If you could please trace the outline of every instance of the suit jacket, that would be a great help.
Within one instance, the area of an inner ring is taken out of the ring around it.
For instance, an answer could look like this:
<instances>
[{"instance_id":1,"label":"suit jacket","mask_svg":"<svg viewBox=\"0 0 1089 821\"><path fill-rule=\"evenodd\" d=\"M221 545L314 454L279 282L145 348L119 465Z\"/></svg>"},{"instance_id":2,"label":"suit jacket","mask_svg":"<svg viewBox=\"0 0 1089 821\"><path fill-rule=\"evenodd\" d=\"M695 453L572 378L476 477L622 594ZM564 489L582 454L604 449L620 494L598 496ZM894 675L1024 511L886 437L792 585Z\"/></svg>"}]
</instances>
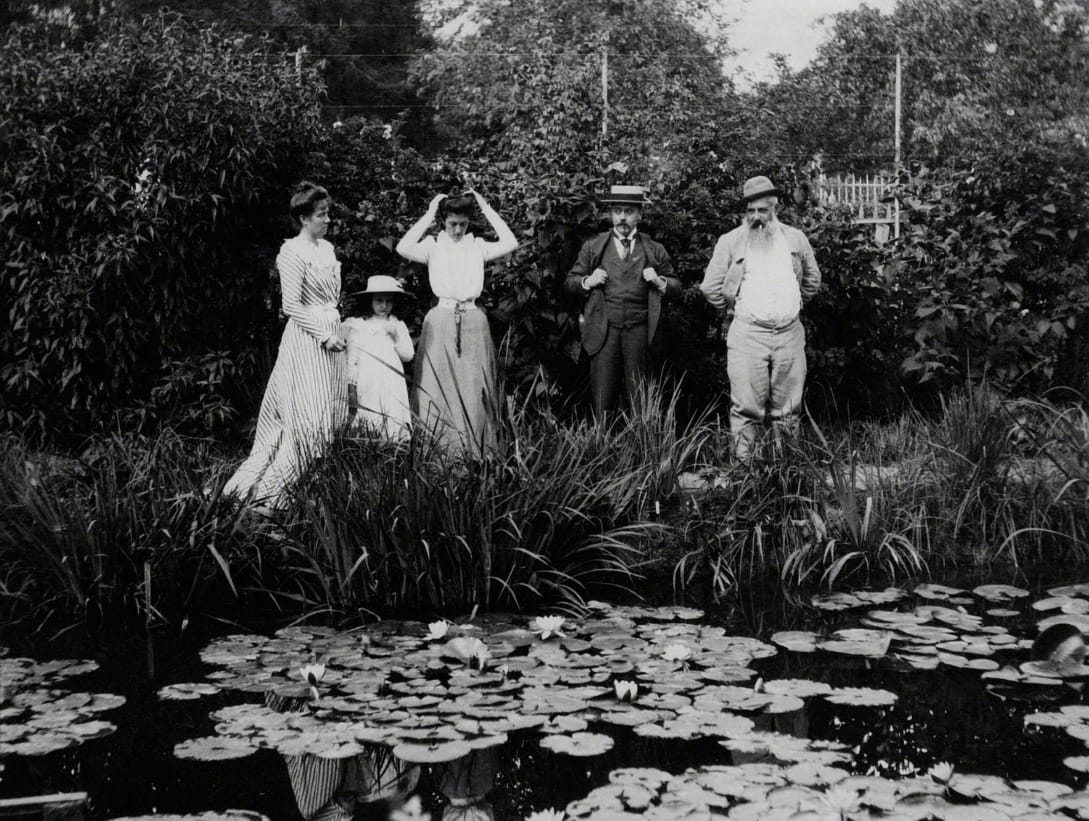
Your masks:
<instances>
[{"instance_id":1,"label":"suit jacket","mask_svg":"<svg viewBox=\"0 0 1089 821\"><path fill-rule=\"evenodd\" d=\"M605 296L602 288L595 288L587 292L582 285L582 279L592 273L600 265L607 245L614 235L611 230L599 234L586 241L582 246L577 259L566 280L566 288L570 293L587 296L582 331L582 345L587 354L592 356L598 353L604 344L608 328L608 321L605 308ZM640 231L636 235L636 241L642 245L646 259L646 267L651 267L668 282L664 296L677 296L684 290L681 282L673 276L673 265L664 247ZM660 316L662 294L653 286L648 291L648 344L653 341Z\"/></svg>"},{"instance_id":2,"label":"suit jacket","mask_svg":"<svg viewBox=\"0 0 1089 821\"><path fill-rule=\"evenodd\" d=\"M719 237L712 258L706 269L704 278L699 287L709 302L716 308L732 309L738 295L745 272L744 264L747 247L745 226L740 226ZM793 271L798 281L803 306L818 292L821 282L821 274L808 238L799 230L787 225L781 225L791 253Z\"/></svg>"}]
</instances>

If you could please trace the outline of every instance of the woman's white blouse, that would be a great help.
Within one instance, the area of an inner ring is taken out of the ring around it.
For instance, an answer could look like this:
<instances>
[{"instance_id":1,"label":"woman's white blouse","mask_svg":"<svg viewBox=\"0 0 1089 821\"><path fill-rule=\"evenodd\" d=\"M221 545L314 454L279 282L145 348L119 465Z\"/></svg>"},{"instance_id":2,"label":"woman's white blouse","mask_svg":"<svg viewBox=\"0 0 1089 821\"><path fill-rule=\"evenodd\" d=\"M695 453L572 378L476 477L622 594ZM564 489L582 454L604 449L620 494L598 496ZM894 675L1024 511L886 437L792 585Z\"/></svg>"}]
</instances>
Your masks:
<instances>
[{"instance_id":1,"label":"woman's white blouse","mask_svg":"<svg viewBox=\"0 0 1089 821\"><path fill-rule=\"evenodd\" d=\"M404 250L404 254L408 259L428 265L429 281L432 292L436 297L460 300L475 300L482 293L484 278L484 263L508 253L499 242L488 242L467 232L459 242L454 242L446 232L442 231L436 236L427 236L418 243Z\"/></svg>"}]
</instances>

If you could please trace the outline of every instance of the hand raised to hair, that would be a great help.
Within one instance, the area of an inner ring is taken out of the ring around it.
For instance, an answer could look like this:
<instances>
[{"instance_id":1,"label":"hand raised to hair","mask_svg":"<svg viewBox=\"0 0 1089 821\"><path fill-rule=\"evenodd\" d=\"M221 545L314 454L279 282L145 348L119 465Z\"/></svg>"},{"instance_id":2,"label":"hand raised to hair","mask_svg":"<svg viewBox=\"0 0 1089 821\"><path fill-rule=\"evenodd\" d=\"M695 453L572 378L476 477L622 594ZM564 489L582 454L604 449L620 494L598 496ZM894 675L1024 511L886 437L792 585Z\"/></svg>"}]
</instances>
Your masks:
<instances>
[{"instance_id":1,"label":"hand raised to hair","mask_svg":"<svg viewBox=\"0 0 1089 821\"><path fill-rule=\"evenodd\" d=\"M429 213L436 213L439 205L441 201L445 199L447 195L440 193L435 196L431 201L428 208Z\"/></svg>"}]
</instances>

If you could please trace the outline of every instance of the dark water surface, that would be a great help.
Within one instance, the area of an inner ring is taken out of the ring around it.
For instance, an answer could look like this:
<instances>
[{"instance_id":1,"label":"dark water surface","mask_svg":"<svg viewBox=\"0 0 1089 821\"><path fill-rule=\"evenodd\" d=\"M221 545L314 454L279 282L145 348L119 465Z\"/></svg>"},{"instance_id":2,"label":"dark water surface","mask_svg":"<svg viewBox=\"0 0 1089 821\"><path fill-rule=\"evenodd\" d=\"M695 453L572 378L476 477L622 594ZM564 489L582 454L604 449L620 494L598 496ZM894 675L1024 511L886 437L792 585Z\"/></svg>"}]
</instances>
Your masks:
<instances>
[{"instance_id":1,"label":"dark water surface","mask_svg":"<svg viewBox=\"0 0 1089 821\"><path fill-rule=\"evenodd\" d=\"M117 693L128 699L124 707L103 716L117 725L117 732L68 750L35 757L6 756L0 776L0 798L84 790L90 794L93 818L111 818L155 812L190 813L233 808L257 811L277 820L301 817L282 755L265 749L239 761L207 762L177 759L172 752L176 743L216 733L209 712L227 705L259 701L261 696L229 691L193 701L163 701L156 692L167 683L203 681L213 669L197 657L208 636L181 638L159 631L150 652L145 636L113 636L91 643L68 636L58 646L13 647L11 656L94 658L101 669L65 683L70 690ZM870 687L891 690L900 696L894 707L841 707L821 699L807 699L805 709L792 714L757 717L757 727L805 737L845 742L853 754L852 772L896 778L921 774L942 760L954 763L958 772L1056 781L1081 789L1086 777L1063 766L1064 757L1085 754L1085 744L1055 729L1025 729L1024 714L1082 701L1081 693L1065 685L1040 693L1053 704L1004 699L988 692L978 672L941 667L935 671L893 669L888 660L781 651L775 657L751 662L763 679L811 679L842 687ZM519 819L544 808L561 809L607 782L609 772L620 767L655 767L674 774L699 765L736 763L742 759L713 740L683 741L640 737L626 727L590 727L613 737L616 746L602 755L577 759L540 748L540 736L529 730L511 734L508 744L496 749L496 771L482 774L496 819ZM764 640L779 629L832 630L856 625L866 609L832 612L748 602L747 610L707 615L737 635L754 635ZM418 790L434 820L441 818L449 802L439 789L442 765L423 765ZM1006 622L1012 633L1032 638L1039 615L1030 608L1035 595L1014 605L1022 615ZM355 818L388 818L386 805L359 806ZM885 608L909 609L918 602L910 598Z\"/></svg>"}]
</instances>

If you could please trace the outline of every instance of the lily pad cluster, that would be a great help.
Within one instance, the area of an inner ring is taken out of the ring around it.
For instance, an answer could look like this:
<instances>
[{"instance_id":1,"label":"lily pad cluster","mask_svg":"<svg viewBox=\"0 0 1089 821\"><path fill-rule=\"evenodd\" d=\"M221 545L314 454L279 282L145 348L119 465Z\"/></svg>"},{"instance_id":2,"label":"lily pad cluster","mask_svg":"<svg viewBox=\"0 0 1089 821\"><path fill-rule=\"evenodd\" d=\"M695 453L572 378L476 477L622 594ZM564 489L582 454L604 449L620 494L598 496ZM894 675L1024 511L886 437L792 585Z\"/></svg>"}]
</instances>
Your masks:
<instances>
[{"instance_id":1,"label":"lily pad cluster","mask_svg":"<svg viewBox=\"0 0 1089 821\"><path fill-rule=\"evenodd\" d=\"M569 803L564 813L556 813L551 817L573 821L577 819L649 819L694 821L726 816L744 821L776 821L790 819L938 819L976 821L1021 818L1039 820L1089 816L1089 793L1047 781L1012 781L992 776L954 774L951 767L937 768L930 775L896 780L852 774L840 768L811 761L792 764L769 761L755 761L744 764L698 767L677 775L650 768L625 768L612 771L607 785L595 789L587 796Z\"/></svg>"},{"instance_id":2,"label":"lily pad cluster","mask_svg":"<svg viewBox=\"0 0 1089 821\"><path fill-rule=\"evenodd\" d=\"M381 744L405 762L428 763L457 760L475 749L504 743L513 731L539 733L542 747L567 756L596 756L613 747L613 737L600 730L608 725L630 728L640 736L678 739L710 738L726 740L748 750L793 743L757 729L756 717L799 711L807 698L822 697L848 705L888 705L896 697L889 692L834 688L805 681L783 681L754 686L754 661L776 655L776 647L753 638L728 635L724 628L690 623L703 614L691 608L633 608L594 603L587 618L540 617L531 621L491 619L478 626L387 621L350 633L311 627L286 628L271 637L233 634L210 644L201 659L220 668L204 682L174 685L161 691L162 698L194 697L214 688L267 694L266 703L236 705L213 712L217 735L178 744L177 756L210 760L244 756L264 747L289 755L306 753L329 758L352 756ZM294 709L277 709L276 700L294 700Z\"/></svg>"},{"instance_id":3,"label":"lily pad cluster","mask_svg":"<svg viewBox=\"0 0 1089 821\"><path fill-rule=\"evenodd\" d=\"M209 812L183 815L173 814L156 814L116 818L112 821L269 821L268 817L255 812L244 810L227 810L222 812Z\"/></svg>"},{"instance_id":4,"label":"lily pad cluster","mask_svg":"<svg viewBox=\"0 0 1089 821\"><path fill-rule=\"evenodd\" d=\"M830 634L800 630L776 632L770 639L784 649L803 653L824 652L884 660L902 667L932 671L941 666L979 672L991 691L1003 696L1026 697L1026 687L1056 685L1089 677L1089 666L1083 665L1085 643L1081 632L1089 629L1089 585L1071 585L1049 590L1047 596L1033 603L1031 610L1051 614L1036 623L1040 634L1036 642L1009 630L1010 617L1023 615L1021 610L1010 608L1029 596L1029 591L1007 585L982 585L971 590L927 583L911 591L923 602L908 610L877 609L866 612L859 621L859 626L838 630ZM871 593L863 592L815 597L813 604L820 609L837 611L863 607L875 599ZM1049 634L1056 635L1056 652L1040 652L1039 639ZM905 591L893 588L883 592L885 599L896 601L906 597ZM1081 652L1061 655L1058 648L1070 650L1072 638L1078 639ZM969 606L977 606L983 613L970 613Z\"/></svg>"},{"instance_id":5,"label":"lily pad cluster","mask_svg":"<svg viewBox=\"0 0 1089 821\"><path fill-rule=\"evenodd\" d=\"M38 756L73 747L89 740L102 737L115 731L116 725L101 718L102 713L118 708L126 702L123 696L104 693L72 692L59 686L68 679L95 671L99 666L92 660L66 659L39 662L28 658L4 658L0 665L0 755Z\"/></svg>"}]
</instances>

